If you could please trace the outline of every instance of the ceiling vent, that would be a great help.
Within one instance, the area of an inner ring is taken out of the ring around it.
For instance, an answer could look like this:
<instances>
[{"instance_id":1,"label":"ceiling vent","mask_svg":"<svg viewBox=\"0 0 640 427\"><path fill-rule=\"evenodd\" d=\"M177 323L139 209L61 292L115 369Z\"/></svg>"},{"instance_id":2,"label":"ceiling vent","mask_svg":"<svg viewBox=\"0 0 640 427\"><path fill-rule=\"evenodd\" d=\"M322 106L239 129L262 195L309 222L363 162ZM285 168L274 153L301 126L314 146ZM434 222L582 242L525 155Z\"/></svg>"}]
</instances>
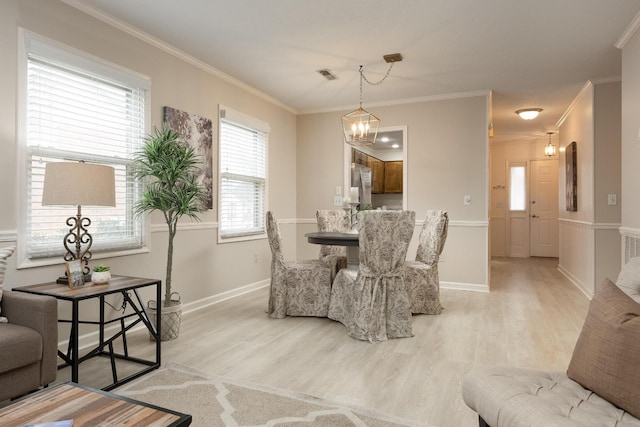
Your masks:
<instances>
[{"instance_id":1,"label":"ceiling vent","mask_svg":"<svg viewBox=\"0 0 640 427\"><path fill-rule=\"evenodd\" d=\"M328 80L333 80L337 79L336 75L332 73L329 69L321 69L316 71L323 76Z\"/></svg>"}]
</instances>

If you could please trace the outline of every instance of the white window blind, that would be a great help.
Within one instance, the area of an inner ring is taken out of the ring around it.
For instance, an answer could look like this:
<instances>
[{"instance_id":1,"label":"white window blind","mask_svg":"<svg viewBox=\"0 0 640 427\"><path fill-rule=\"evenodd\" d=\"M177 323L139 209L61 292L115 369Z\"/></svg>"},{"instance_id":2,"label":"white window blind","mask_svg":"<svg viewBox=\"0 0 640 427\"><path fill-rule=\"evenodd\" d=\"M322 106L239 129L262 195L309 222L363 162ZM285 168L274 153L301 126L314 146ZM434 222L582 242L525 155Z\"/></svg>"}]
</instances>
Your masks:
<instances>
[{"instance_id":1,"label":"white window blind","mask_svg":"<svg viewBox=\"0 0 640 427\"><path fill-rule=\"evenodd\" d=\"M69 230L65 219L76 215L77 207L42 206L42 193L46 162L75 161L104 164L114 167L116 183L116 207L82 207L82 216L90 218L89 232L93 237L92 253L139 248L144 245L143 221L134 216L132 207L141 194L141 185L133 179L132 158L143 142L145 131L145 98L149 83L136 84L140 80L138 76L122 79L127 74L115 67L112 73L107 65L45 43L31 40L27 45L25 118L26 138L25 166L26 196L24 205L25 229L26 257L30 259L57 257L65 253L62 243L63 237Z\"/></svg>"},{"instance_id":2,"label":"white window blind","mask_svg":"<svg viewBox=\"0 0 640 427\"><path fill-rule=\"evenodd\" d=\"M265 207L266 203L268 126L259 121L227 109L221 109L220 128L220 151L219 160L220 164L219 209L219 234L221 240L253 236L263 237L265 233Z\"/></svg>"}]
</instances>

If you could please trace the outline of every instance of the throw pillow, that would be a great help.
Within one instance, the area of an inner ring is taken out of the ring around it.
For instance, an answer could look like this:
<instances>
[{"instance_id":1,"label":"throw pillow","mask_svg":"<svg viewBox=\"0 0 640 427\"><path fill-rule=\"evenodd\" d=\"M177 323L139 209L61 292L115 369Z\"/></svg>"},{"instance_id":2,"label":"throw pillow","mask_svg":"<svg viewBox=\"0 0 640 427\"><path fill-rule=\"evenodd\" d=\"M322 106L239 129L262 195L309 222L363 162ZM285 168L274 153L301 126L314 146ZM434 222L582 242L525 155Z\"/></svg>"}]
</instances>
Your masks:
<instances>
[{"instance_id":1,"label":"throw pillow","mask_svg":"<svg viewBox=\"0 0 640 427\"><path fill-rule=\"evenodd\" d=\"M15 246L7 247L0 249L0 303L2 299L3 282L7 264L7 259L12 255L15 250ZM7 318L0 316L0 322L7 322ZM0 309L1 311L1 304Z\"/></svg>"},{"instance_id":2,"label":"throw pillow","mask_svg":"<svg viewBox=\"0 0 640 427\"><path fill-rule=\"evenodd\" d=\"M567 372L569 377L591 391L634 416L640 419L640 306L607 278L604 283L600 286L590 304L587 316L573 353Z\"/></svg>"}]
</instances>

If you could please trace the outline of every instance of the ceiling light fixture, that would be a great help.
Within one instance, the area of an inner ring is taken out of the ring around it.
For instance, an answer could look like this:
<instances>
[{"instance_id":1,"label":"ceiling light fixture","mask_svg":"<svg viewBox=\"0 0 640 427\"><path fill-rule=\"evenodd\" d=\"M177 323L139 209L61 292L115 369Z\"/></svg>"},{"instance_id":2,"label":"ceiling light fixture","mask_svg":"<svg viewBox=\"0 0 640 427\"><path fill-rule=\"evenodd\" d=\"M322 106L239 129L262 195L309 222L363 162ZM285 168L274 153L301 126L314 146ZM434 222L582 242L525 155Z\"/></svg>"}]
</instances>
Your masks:
<instances>
[{"instance_id":1,"label":"ceiling light fixture","mask_svg":"<svg viewBox=\"0 0 640 427\"><path fill-rule=\"evenodd\" d=\"M546 132L549 136L549 141L547 145L544 150L544 153L546 157L551 157L556 155L556 147L551 142L551 136L555 132Z\"/></svg>"},{"instance_id":2,"label":"ceiling light fixture","mask_svg":"<svg viewBox=\"0 0 640 427\"><path fill-rule=\"evenodd\" d=\"M364 76L362 64L359 69L360 79L360 104L359 108L342 116L342 124L345 143L355 146L367 146L374 145L380 123L380 119L362 108L362 89L363 79L370 85L380 85L389 75L394 63L402 61L402 54L391 54L383 57L390 65L384 77L375 83L370 81Z\"/></svg>"},{"instance_id":3,"label":"ceiling light fixture","mask_svg":"<svg viewBox=\"0 0 640 427\"><path fill-rule=\"evenodd\" d=\"M539 113L543 111L541 108L527 108L525 109L521 109L516 111L516 115L517 113L522 119L527 120L531 120L535 118L539 115Z\"/></svg>"}]
</instances>

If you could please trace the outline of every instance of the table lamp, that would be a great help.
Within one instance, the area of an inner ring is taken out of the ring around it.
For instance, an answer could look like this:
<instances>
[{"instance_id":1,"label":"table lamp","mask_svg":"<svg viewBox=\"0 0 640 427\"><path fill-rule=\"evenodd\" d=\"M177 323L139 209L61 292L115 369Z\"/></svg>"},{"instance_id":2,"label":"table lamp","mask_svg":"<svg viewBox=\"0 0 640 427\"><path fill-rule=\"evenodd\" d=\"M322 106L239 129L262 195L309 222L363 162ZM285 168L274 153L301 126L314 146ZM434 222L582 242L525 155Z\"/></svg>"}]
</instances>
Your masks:
<instances>
[{"instance_id":1,"label":"table lamp","mask_svg":"<svg viewBox=\"0 0 640 427\"><path fill-rule=\"evenodd\" d=\"M64 236L63 243L66 250L64 257L65 261L81 260L85 276L90 276L88 261L92 255L90 249L92 245L93 239L87 228L92 223L88 217L82 217L81 206L115 206L115 172L113 167L102 165L79 162L50 162L46 164L44 181L42 205L77 206L77 215L68 218L66 223L70 228L68 233ZM67 283L67 276L58 278L57 283ZM91 280L87 277L87 281Z\"/></svg>"}]
</instances>

